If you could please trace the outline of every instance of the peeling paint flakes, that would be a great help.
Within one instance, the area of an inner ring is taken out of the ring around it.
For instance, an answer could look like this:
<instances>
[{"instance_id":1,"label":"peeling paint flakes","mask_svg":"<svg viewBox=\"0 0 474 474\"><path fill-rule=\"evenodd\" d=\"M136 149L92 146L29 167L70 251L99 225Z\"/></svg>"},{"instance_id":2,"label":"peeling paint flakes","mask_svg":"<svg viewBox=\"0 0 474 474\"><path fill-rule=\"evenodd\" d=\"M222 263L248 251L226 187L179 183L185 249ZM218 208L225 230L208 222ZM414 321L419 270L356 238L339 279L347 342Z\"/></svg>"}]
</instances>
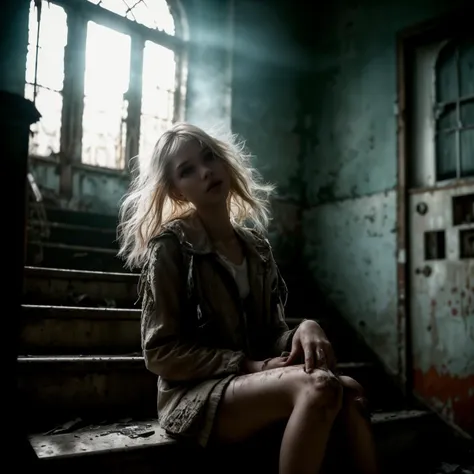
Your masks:
<instances>
[{"instance_id":1,"label":"peeling paint flakes","mask_svg":"<svg viewBox=\"0 0 474 474\"><path fill-rule=\"evenodd\" d=\"M414 385L417 392L426 399L429 400L434 409L439 411L467 432L472 432L474 425L474 374L463 377L450 374L445 372L441 373L435 368L431 367L428 371L424 372L418 368L414 372Z\"/></svg>"}]
</instances>

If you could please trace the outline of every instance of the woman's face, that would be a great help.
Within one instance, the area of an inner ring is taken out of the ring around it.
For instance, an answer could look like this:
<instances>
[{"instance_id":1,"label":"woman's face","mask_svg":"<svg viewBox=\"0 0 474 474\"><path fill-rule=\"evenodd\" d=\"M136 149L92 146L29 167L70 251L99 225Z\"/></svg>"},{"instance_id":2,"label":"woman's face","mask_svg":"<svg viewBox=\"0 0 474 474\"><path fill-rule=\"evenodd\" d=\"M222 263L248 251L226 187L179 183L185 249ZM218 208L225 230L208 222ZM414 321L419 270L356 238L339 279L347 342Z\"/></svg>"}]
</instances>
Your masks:
<instances>
[{"instance_id":1,"label":"woman's face","mask_svg":"<svg viewBox=\"0 0 474 474\"><path fill-rule=\"evenodd\" d=\"M230 186L230 177L222 159L215 157L210 149L204 148L197 142L191 141L184 146L172 161L170 167L172 175L173 192L178 198L191 202L197 209L216 206L226 202Z\"/></svg>"}]
</instances>

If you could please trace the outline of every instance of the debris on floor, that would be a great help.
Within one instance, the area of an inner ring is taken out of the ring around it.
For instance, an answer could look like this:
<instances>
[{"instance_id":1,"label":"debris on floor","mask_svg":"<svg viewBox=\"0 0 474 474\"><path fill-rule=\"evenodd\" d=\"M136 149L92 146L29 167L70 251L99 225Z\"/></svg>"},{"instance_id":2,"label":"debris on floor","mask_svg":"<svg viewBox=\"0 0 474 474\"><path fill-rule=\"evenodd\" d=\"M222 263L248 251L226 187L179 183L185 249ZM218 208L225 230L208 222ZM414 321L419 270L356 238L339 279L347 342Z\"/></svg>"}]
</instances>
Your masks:
<instances>
[{"instance_id":1,"label":"debris on floor","mask_svg":"<svg viewBox=\"0 0 474 474\"><path fill-rule=\"evenodd\" d=\"M151 423L146 425L134 425L121 427L117 427L117 429L108 433L115 432L127 436L133 439L136 438L143 438L151 436L155 433L155 430L151 428Z\"/></svg>"},{"instance_id":2,"label":"debris on floor","mask_svg":"<svg viewBox=\"0 0 474 474\"><path fill-rule=\"evenodd\" d=\"M434 468L428 474L474 474L474 444L470 441L465 440L461 441L458 440L459 442L452 446L441 459L443 460L434 464Z\"/></svg>"},{"instance_id":3,"label":"debris on floor","mask_svg":"<svg viewBox=\"0 0 474 474\"><path fill-rule=\"evenodd\" d=\"M429 474L474 474L474 463L469 465L462 465L454 463L442 462Z\"/></svg>"},{"instance_id":4,"label":"debris on floor","mask_svg":"<svg viewBox=\"0 0 474 474\"><path fill-rule=\"evenodd\" d=\"M45 436L70 433L75 432L79 433L85 430L89 430L95 428L99 428L100 426L109 425L110 429L101 433L97 436L104 436L115 433L123 435L133 439L140 438L145 438L153 435L155 431L150 423L133 420L132 418L124 418L112 424L109 420L103 420L102 422L91 424L86 423L80 418L76 418L52 429L44 433Z\"/></svg>"},{"instance_id":5,"label":"debris on floor","mask_svg":"<svg viewBox=\"0 0 474 474\"><path fill-rule=\"evenodd\" d=\"M84 422L81 418L77 418L75 419L67 422L48 431L48 432L44 433L44 435L53 435L69 433L76 430L81 427L84 426Z\"/></svg>"}]
</instances>

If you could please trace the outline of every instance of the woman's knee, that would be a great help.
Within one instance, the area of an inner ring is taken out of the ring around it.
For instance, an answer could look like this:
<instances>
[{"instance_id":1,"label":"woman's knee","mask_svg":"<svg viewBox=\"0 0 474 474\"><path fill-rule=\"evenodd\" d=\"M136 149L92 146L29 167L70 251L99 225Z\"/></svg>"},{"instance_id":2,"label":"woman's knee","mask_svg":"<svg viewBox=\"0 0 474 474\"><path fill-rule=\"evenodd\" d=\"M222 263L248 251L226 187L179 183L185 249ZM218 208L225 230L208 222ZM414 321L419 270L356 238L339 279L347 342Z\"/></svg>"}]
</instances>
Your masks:
<instances>
[{"instance_id":1,"label":"woman's knee","mask_svg":"<svg viewBox=\"0 0 474 474\"><path fill-rule=\"evenodd\" d=\"M365 392L362 386L357 381L350 377L346 376L340 376L339 379L343 388L343 405L344 409L349 410L356 411L360 414L365 418L369 417L368 401L365 395Z\"/></svg>"},{"instance_id":2,"label":"woman's knee","mask_svg":"<svg viewBox=\"0 0 474 474\"><path fill-rule=\"evenodd\" d=\"M323 370L317 369L310 373L307 373L302 369L298 377L297 383L298 387L297 392L297 400L310 405L336 413L340 410L342 403L343 388L340 382L336 376L330 372Z\"/></svg>"},{"instance_id":3,"label":"woman's knee","mask_svg":"<svg viewBox=\"0 0 474 474\"><path fill-rule=\"evenodd\" d=\"M348 376L339 376L339 380L344 391L344 395L350 398L364 397L364 390L360 383Z\"/></svg>"}]
</instances>

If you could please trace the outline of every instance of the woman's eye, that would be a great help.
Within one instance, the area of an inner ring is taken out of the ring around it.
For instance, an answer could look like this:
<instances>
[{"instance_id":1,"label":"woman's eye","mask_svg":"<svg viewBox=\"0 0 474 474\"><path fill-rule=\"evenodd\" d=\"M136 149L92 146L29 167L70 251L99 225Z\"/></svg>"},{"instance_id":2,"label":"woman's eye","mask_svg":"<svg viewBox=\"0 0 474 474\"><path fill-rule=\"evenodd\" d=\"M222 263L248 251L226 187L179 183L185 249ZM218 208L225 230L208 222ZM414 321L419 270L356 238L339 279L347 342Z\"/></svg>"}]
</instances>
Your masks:
<instances>
[{"instance_id":1,"label":"woman's eye","mask_svg":"<svg viewBox=\"0 0 474 474\"><path fill-rule=\"evenodd\" d=\"M182 169L180 175L182 177L189 176L193 171L193 167L186 167Z\"/></svg>"},{"instance_id":2,"label":"woman's eye","mask_svg":"<svg viewBox=\"0 0 474 474\"><path fill-rule=\"evenodd\" d=\"M204 161L208 162L213 161L214 161L215 157L213 153L211 152L209 152L204 155Z\"/></svg>"}]
</instances>

